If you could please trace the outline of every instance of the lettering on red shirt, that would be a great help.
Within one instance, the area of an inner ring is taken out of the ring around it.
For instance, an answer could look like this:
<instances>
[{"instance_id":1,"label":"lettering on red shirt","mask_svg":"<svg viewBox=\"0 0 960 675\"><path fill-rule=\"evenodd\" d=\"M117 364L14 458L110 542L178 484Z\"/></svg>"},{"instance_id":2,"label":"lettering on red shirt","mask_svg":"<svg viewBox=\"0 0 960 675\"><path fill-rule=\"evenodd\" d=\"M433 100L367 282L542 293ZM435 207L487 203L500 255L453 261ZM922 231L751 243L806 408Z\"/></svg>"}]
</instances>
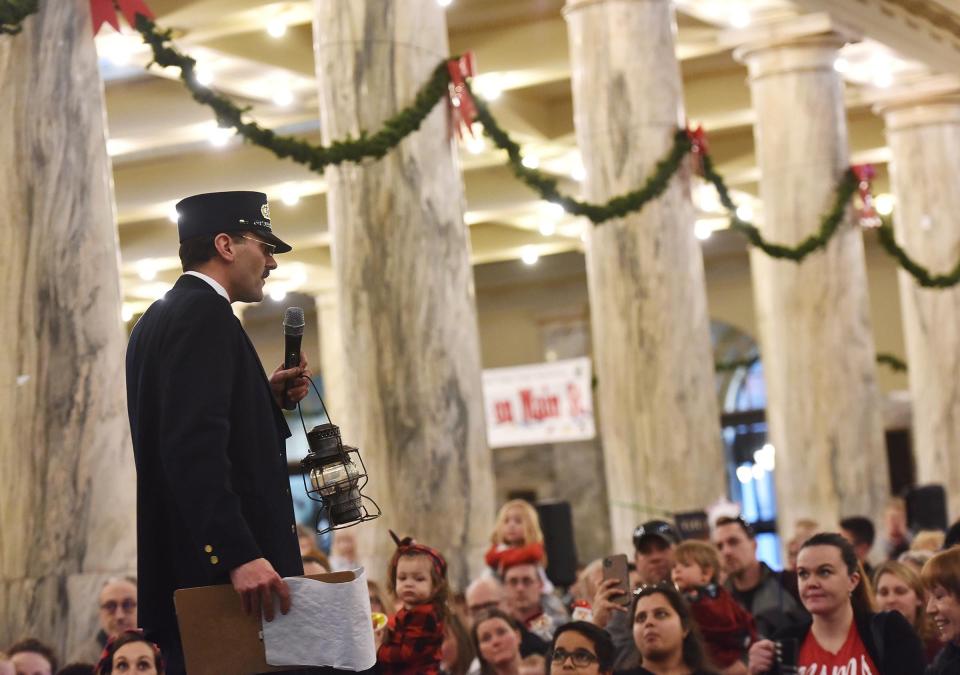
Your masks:
<instances>
[{"instance_id":1,"label":"lettering on red shirt","mask_svg":"<svg viewBox=\"0 0 960 675\"><path fill-rule=\"evenodd\" d=\"M879 675L879 671L873 662L860 636L855 623L851 622L850 629L846 640L838 652L834 654L822 648L815 638L812 629L807 635L801 647L798 661L799 675Z\"/></svg>"}]
</instances>

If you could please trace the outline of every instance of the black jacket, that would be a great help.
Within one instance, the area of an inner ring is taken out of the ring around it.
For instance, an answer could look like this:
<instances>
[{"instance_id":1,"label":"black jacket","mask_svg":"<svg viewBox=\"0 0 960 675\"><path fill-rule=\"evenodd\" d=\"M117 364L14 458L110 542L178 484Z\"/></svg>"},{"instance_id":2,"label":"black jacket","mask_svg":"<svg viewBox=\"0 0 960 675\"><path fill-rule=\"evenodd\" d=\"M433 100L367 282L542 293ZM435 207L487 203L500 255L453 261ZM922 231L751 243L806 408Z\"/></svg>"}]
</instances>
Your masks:
<instances>
[{"instance_id":1,"label":"black jacket","mask_svg":"<svg viewBox=\"0 0 960 675\"><path fill-rule=\"evenodd\" d=\"M228 302L203 280L184 274L165 298L154 303L135 326L129 342L126 361L128 407L137 470L138 504L138 604L140 625L151 633L169 634L177 629L172 594L179 588L229 583L229 570L256 558L265 557L282 577L303 574L290 493L285 444L290 432L274 400L260 360Z\"/></svg>"},{"instance_id":2,"label":"black jacket","mask_svg":"<svg viewBox=\"0 0 960 675\"><path fill-rule=\"evenodd\" d=\"M888 611L874 614L856 615L854 619L860 638L872 660L880 671L874 675L921 675L925 669L925 660L923 644L909 623L898 611ZM797 640L798 647L802 645L812 625L812 621L783 628L772 639L776 640L791 639Z\"/></svg>"},{"instance_id":3,"label":"black jacket","mask_svg":"<svg viewBox=\"0 0 960 675\"><path fill-rule=\"evenodd\" d=\"M960 671L960 647L953 643L948 643L938 654L933 663L925 670L925 675L957 675Z\"/></svg>"}]
</instances>

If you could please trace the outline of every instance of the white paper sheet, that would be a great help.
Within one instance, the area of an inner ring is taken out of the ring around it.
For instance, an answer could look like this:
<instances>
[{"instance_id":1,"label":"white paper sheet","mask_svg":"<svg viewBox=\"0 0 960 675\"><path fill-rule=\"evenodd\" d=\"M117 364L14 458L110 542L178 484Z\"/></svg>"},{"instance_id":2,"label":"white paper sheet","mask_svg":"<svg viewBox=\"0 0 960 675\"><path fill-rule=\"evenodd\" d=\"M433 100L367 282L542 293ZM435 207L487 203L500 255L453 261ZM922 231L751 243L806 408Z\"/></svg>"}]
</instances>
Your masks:
<instances>
[{"instance_id":1,"label":"white paper sheet","mask_svg":"<svg viewBox=\"0 0 960 675\"><path fill-rule=\"evenodd\" d=\"M262 621L266 660L270 666L329 666L345 670L360 671L374 667L376 657L367 582L363 568L354 570L355 580L345 583L329 583L300 577L286 578L291 594L292 606L288 614L282 615L277 607L273 622Z\"/></svg>"}]
</instances>

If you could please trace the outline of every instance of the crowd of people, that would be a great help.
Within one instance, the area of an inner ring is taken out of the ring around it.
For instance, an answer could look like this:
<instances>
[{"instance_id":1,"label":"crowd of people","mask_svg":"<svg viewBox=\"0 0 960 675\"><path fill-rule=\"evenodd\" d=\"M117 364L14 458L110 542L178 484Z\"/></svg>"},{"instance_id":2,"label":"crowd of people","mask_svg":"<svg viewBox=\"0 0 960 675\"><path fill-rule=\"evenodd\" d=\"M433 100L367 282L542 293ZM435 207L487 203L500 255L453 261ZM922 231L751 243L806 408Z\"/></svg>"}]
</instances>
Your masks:
<instances>
[{"instance_id":1,"label":"crowd of people","mask_svg":"<svg viewBox=\"0 0 960 675\"><path fill-rule=\"evenodd\" d=\"M461 592L449 585L443 552L423 542L395 537L396 550L388 566L386 594L376 582L368 581L377 652L376 672L386 675L534 675L558 673L645 675L732 675L797 672L806 675L941 675L960 672L960 525L947 532L908 532L900 503L894 501L887 513L882 556L874 569L869 558L876 540L874 524L862 516L842 519L838 533L820 531L809 521L797 524L798 540L787 541L785 569L776 572L758 558L757 534L743 517L720 516L712 522L710 540L682 540L674 524L661 520L646 521L634 530L634 557L624 580L613 576L608 558L584 565L573 587L556 589L547 577L543 535L534 507L518 499L502 506L485 560L486 569ZM137 580L117 577L106 582L99 593L99 632L69 654L64 667L52 648L34 637L20 640L0 653L0 675L47 675L164 674L162 652L137 630ZM315 574L352 568L360 563L350 531L341 531L329 556L317 549L311 530L299 531L305 574Z\"/></svg>"}]
</instances>

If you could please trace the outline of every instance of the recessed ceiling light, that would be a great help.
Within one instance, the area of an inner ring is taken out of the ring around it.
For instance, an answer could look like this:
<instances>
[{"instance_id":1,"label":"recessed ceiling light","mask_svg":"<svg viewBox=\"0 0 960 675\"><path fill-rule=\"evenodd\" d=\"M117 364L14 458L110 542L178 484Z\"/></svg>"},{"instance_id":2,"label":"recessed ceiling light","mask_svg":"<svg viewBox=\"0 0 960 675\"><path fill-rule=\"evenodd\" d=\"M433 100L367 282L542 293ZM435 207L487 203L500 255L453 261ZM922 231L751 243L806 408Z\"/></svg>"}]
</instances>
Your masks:
<instances>
[{"instance_id":1,"label":"recessed ceiling light","mask_svg":"<svg viewBox=\"0 0 960 675\"><path fill-rule=\"evenodd\" d=\"M280 302L285 299L287 294L286 289L281 286L275 286L269 291L269 296L272 300L276 302Z\"/></svg>"},{"instance_id":2,"label":"recessed ceiling light","mask_svg":"<svg viewBox=\"0 0 960 675\"><path fill-rule=\"evenodd\" d=\"M179 220L179 213L177 209L175 204L171 204L168 209L167 213L170 221L175 224L178 224Z\"/></svg>"},{"instance_id":3,"label":"recessed ceiling light","mask_svg":"<svg viewBox=\"0 0 960 675\"><path fill-rule=\"evenodd\" d=\"M539 158L533 154L528 154L523 157L521 162L523 166L529 169L537 169L540 164Z\"/></svg>"},{"instance_id":4,"label":"recessed ceiling light","mask_svg":"<svg viewBox=\"0 0 960 675\"><path fill-rule=\"evenodd\" d=\"M203 86L210 86L213 81L213 74L208 68L197 68L194 72L196 81Z\"/></svg>"},{"instance_id":5,"label":"recessed ceiling light","mask_svg":"<svg viewBox=\"0 0 960 675\"><path fill-rule=\"evenodd\" d=\"M734 10L730 16L730 23L735 28L745 28L751 23L751 17L749 11L745 8L741 7Z\"/></svg>"},{"instance_id":6,"label":"recessed ceiling light","mask_svg":"<svg viewBox=\"0 0 960 675\"><path fill-rule=\"evenodd\" d=\"M524 247L521 253L521 258L522 262L526 265L531 266L537 263L539 259L539 255L536 250L532 247Z\"/></svg>"},{"instance_id":7,"label":"recessed ceiling light","mask_svg":"<svg viewBox=\"0 0 960 675\"><path fill-rule=\"evenodd\" d=\"M556 232L556 224L553 222L548 220L541 222L538 229L541 235L546 236L553 236Z\"/></svg>"},{"instance_id":8,"label":"recessed ceiling light","mask_svg":"<svg viewBox=\"0 0 960 675\"><path fill-rule=\"evenodd\" d=\"M467 138L466 143L467 150L472 154L480 154L485 150L486 144L482 136L478 135L476 135Z\"/></svg>"},{"instance_id":9,"label":"recessed ceiling light","mask_svg":"<svg viewBox=\"0 0 960 675\"><path fill-rule=\"evenodd\" d=\"M268 34L273 38L278 39L284 36L287 31L287 23L281 19L273 19L267 23L266 29Z\"/></svg>"},{"instance_id":10,"label":"recessed ceiling light","mask_svg":"<svg viewBox=\"0 0 960 675\"><path fill-rule=\"evenodd\" d=\"M283 203L288 206L295 206L300 200L300 193L298 188L294 185L284 186L281 192L280 198Z\"/></svg>"},{"instance_id":11,"label":"recessed ceiling light","mask_svg":"<svg viewBox=\"0 0 960 675\"><path fill-rule=\"evenodd\" d=\"M711 224L705 220L697 220L694 227L695 235L699 240L704 241L708 239L712 236L713 230Z\"/></svg>"},{"instance_id":12,"label":"recessed ceiling light","mask_svg":"<svg viewBox=\"0 0 960 675\"><path fill-rule=\"evenodd\" d=\"M437 0L437 4L441 7L445 8L450 6L451 5L453 0Z\"/></svg>"},{"instance_id":13,"label":"recessed ceiling light","mask_svg":"<svg viewBox=\"0 0 960 675\"><path fill-rule=\"evenodd\" d=\"M280 107L289 107L294 101L294 97L291 91L286 88L282 88L275 91L272 98L274 104Z\"/></svg>"},{"instance_id":14,"label":"recessed ceiling light","mask_svg":"<svg viewBox=\"0 0 960 675\"><path fill-rule=\"evenodd\" d=\"M875 207L877 212L881 215L890 215L893 211L895 203L895 198L890 193L881 193L875 197Z\"/></svg>"},{"instance_id":15,"label":"recessed ceiling light","mask_svg":"<svg viewBox=\"0 0 960 675\"><path fill-rule=\"evenodd\" d=\"M748 203L743 203L736 208L736 214L738 219L745 222L750 222L753 217L753 210L752 206Z\"/></svg>"},{"instance_id":16,"label":"recessed ceiling light","mask_svg":"<svg viewBox=\"0 0 960 675\"><path fill-rule=\"evenodd\" d=\"M210 142L214 147L225 147L236 131L232 127L228 128L218 126L211 131Z\"/></svg>"}]
</instances>

